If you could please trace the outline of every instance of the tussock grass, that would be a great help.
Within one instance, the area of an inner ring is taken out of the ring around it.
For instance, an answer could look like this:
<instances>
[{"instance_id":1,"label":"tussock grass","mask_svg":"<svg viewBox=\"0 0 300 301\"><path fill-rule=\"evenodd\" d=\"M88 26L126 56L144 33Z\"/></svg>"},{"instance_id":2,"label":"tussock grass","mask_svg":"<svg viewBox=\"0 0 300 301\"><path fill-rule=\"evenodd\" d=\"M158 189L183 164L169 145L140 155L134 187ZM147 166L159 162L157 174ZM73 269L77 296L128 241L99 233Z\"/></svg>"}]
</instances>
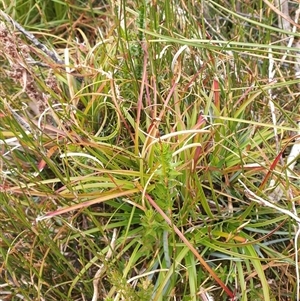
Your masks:
<instances>
[{"instance_id":1,"label":"tussock grass","mask_svg":"<svg viewBox=\"0 0 300 301\"><path fill-rule=\"evenodd\" d=\"M25 300L247 300L297 300L297 207L299 196L297 166L286 159L298 138L299 82L295 74L298 69L298 29L293 32L277 27L278 13L263 0L256 3L233 1L168 1L162 2L116 1L47 1L19 1L2 1L0 8L27 30L22 33L2 14L1 23L0 58L1 62L0 117L1 178L0 207L0 299ZM290 2L290 16L295 19L297 3ZM28 32L34 34L40 44L33 44Z\"/></svg>"}]
</instances>

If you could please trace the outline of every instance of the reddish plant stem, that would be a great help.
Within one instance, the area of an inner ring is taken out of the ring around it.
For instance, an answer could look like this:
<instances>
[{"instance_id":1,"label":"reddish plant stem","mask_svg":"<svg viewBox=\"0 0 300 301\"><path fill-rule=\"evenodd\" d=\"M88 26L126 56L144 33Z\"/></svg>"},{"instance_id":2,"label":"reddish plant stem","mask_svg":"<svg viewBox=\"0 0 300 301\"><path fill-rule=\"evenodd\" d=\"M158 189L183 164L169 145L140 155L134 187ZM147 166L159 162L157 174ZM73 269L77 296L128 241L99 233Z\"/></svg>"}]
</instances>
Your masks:
<instances>
[{"instance_id":1,"label":"reddish plant stem","mask_svg":"<svg viewBox=\"0 0 300 301\"><path fill-rule=\"evenodd\" d=\"M228 296L232 299L234 299L234 295L231 291L219 278L216 274L210 267L197 251L195 248L188 240L183 234L172 222L169 218L150 196L150 195L146 193L145 196L149 202L157 211L164 219L180 238L188 247L191 251L196 257L202 265L222 288Z\"/></svg>"}]
</instances>

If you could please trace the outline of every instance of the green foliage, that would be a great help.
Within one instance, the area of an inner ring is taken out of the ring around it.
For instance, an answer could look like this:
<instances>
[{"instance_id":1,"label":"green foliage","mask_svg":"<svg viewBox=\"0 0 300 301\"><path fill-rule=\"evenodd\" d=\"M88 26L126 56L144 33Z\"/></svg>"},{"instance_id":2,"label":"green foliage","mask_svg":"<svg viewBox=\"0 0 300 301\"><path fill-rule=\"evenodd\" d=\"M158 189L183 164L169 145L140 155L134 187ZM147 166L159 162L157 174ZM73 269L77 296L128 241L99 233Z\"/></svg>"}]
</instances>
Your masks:
<instances>
[{"instance_id":1,"label":"green foliage","mask_svg":"<svg viewBox=\"0 0 300 301\"><path fill-rule=\"evenodd\" d=\"M283 210L297 214L299 198L298 165L292 171L286 160L292 146L298 143L299 79L295 76L299 63L297 42L291 47L288 42L299 39L299 33L280 28L278 12L271 7L272 1L142 1L79 1L3 0L0 6L12 19L18 22L62 61L58 63L1 15L0 38L0 263L0 298L10 300L130 300L137 301L192 300L227 300L233 291L237 300L296 300L297 281L296 268L295 220ZM253 194L266 200L280 192L279 202L270 208L257 203L241 182L246 184ZM289 1L290 15L293 19L298 7L296 2ZM201 258L214 272L216 276L201 262Z\"/></svg>"},{"instance_id":2,"label":"green foliage","mask_svg":"<svg viewBox=\"0 0 300 301\"><path fill-rule=\"evenodd\" d=\"M173 204L175 199L178 194L177 186L180 186L179 178L180 174L176 169L180 164L180 162L174 162L174 159L172 157L172 151L168 143L159 143L154 151L158 165L158 167L155 173L155 187L151 193L154 195L156 200L162 209L166 211L173 209Z\"/></svg>"},{"instance_id":3,"label":"green foliage","mask_svg":"<svg viewBox=\"0 0 300 301\"><path fill-rule=\"evenodd\" d=\"M138 285L135 291L129 284L125 281L127 280L123 278L121 273L118 272L120 271L114 270L110 270L108 274L109 279L119 292L121 298L132 301L146 301L150 300L153 288L153 286L149 281L145 280L138 284ZM110 299L106 299L104 300L108 300Z\"/></svg>"}]
</instances>

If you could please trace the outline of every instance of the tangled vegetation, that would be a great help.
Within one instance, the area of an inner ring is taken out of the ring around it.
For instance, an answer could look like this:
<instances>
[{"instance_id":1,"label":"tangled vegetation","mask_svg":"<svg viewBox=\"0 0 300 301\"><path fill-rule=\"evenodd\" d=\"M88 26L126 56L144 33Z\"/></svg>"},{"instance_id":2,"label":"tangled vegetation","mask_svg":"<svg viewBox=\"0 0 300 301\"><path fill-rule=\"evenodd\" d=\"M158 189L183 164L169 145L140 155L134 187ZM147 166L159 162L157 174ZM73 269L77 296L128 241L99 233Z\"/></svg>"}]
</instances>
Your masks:
<instances>
[{"instance_id":1,"label":"tangled vegetation","mask_svg":"<svg viewBox=\"0 0 300 301\"><path fill-rule=\"evenodd\" d=\"M70 1L2 0L0 4L0 128L1 184L0 197L0 300L113 300L150 301L243 300L299 300L298 251L297 243L300 221L298 217L299 183L297 160L299 153L299 75L300 69L298 16L300 12L297 1L289 1L288 6L280 1L200 1L190 0L144 1L76 0Z\"/></svg>"}]
</instances>

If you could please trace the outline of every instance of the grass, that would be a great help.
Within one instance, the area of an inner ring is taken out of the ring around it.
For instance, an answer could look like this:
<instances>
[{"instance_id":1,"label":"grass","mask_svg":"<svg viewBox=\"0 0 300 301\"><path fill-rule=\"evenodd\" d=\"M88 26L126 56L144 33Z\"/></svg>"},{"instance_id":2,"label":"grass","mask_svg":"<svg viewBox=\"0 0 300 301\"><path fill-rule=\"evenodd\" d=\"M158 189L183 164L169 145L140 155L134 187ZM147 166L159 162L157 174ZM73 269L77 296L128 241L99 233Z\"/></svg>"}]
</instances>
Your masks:
<instances>
[{"instance_id":1,"label":"grass","mask_svg":"<svg viewBox=\"0 0 300 301\"><path fill-rule=\"evenodd\" d=\"M44 52L2 16L0 48L1 71L0 108L1 185L0 200L0 300L137 300L141 301L180 300L298 300L297 253L299 188L297 156L288 156L298 142L299 80L296 75L299 60L297 44L298 32L278 28L278 14L266 0L254 3L234 1L167 1L163 2L127 1L1 1L0 8L36 37L50 52ZM294 21L297 16L297 3L290 0L290 14Z\"/></svg>"}]
</instances>

